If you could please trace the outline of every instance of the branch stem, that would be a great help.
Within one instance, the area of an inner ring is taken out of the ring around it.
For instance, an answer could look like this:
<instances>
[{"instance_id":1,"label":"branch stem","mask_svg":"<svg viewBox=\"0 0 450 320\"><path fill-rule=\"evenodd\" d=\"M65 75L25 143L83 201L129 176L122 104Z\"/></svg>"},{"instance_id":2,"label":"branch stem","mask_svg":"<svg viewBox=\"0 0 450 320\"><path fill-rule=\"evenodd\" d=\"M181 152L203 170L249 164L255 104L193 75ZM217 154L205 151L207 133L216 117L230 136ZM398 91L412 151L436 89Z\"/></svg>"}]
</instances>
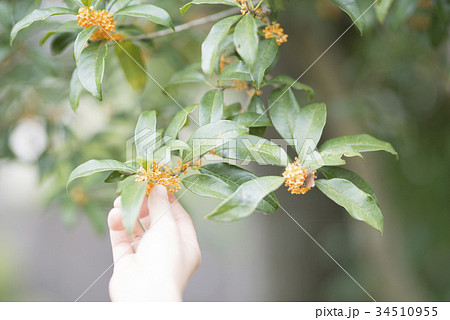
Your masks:
<instances>
[{"instance_id":1,"label":"branch stem","mask_svg":"<svg viewBox=\"0 0 450 320\"><path fill-rule=\"evenodd\" d=\"M144 35L137 36L125 38L123 41L127 41L146 40L152 39L164 36L189 29L198 26L206 24L226 17L236 12L236 8L231 8L218 13L187 22L187 23L179 25L175 27L175 31L169 28L165 29L152 33Z\"/></svg>"}]
</instances>

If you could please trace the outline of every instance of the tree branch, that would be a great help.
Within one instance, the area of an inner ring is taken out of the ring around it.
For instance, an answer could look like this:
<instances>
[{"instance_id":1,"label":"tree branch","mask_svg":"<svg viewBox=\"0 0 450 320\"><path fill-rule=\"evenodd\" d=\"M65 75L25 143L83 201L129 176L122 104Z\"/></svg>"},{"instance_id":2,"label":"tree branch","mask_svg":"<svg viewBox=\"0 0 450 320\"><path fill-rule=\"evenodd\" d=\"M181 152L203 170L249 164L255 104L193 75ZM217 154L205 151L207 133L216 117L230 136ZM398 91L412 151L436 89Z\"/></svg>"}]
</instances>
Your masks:
<instances>
[{"instance_id":1,"label":"tree branch","mask_svg":"<svg viewBox=\"0 0 450 320\"><path fill-rule=\"evenodd\" d=\"M184 24L179 25L175 27L175 31L169 28L152 33L144 35L137 36L125 38L123 41L144 40L152 39L164 36L189 29L189 28L198 26L224 18L234 13L237 13L237 8L231 8L212 15L193 20Z\"/></svg>"}]
</instances>

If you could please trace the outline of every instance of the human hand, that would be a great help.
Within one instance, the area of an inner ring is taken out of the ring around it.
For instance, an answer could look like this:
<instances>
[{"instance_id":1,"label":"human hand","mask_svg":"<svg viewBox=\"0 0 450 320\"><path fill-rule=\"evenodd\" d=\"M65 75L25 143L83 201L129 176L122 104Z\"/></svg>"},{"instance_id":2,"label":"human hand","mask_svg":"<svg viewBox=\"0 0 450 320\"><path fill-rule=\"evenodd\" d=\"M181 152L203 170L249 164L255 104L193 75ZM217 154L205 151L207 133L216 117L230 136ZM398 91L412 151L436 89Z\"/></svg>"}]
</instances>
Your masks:
<instances>
[{"instance_id":1,"label":"human hand","mask_svg":"<svg viewBox=\"0 0 450 320\"><path fill-rule=\"evenodd\" d=\"M200 250L194 226L192 220L173 194L168 195L165 187L157 185L152 190L148 198L144 198L139 217L141 222L146 231L145 233L137 222L131 236L127 233L122 222L120 196L114 203L114 208L110 211L108 219L114 262L114 269L109 288L111 301L181 301L183 291L188 281L200 264L201 258Z\"/></svg>"}]
</instances>

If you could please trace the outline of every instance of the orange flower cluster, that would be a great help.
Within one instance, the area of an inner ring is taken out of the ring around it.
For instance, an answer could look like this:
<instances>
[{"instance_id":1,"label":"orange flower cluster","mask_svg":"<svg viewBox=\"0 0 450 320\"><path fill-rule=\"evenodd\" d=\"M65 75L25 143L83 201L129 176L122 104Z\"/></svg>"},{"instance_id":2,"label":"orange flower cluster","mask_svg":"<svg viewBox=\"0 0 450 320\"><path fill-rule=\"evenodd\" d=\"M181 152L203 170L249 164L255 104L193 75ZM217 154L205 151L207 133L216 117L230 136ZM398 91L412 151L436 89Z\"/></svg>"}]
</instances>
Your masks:
<instances>
[{"instance_id":1,"label":"orange flower cluster","mask_svg":"<svg viewBox=\"0 0 450 320\"><path fill-rule=\"evenodd\" d=\"M150 170L145 170L142 166L138 171L138 173L135 178L135 182L139 182L148 181L146 192L147 197L155 185L161 185L166 187L168 192L175 193L179 191L181 187L180 183L179 174L181 173L185 174L187 169L190 168L196 169L201 165L201 161L199 160L191 166L190 163L191 162L183 164L181 160L178 160L178 166L173 169L170 166L166 165L159 164L155 161L154 161Z\"/></svg>"},{"instance_id":2,"label":"orange flower cluster","mask_svg":"<svg viewBox=\"0 0 450 320\"><path fill-rule=\"evenodd\" d=\"M239 3L240 3L241 7L241 14L244 15L248 13L249 12L248 9L248 2L245 0L234 0Z\"/></svg>"},{"instance_id":3,"label":"orange flower cluster","mask_svg":"<svg viewBox=\"0 0 450 320\"><path fill-rule=\"evenodd\" d=\"M175 193L181 188L180 184L180 180L177 174L173 173L171 168L168 166L160 165L159 166L157 162L153 162L152 168L148 171L141 167L138 171L138 173L135 178L135 181L138 182L148 181L146 192L147 197L155 185L160 185L165 186L170 193Z\"/></svg>"},{"instance_id":4,"label":"orange flower cluster","mask_svg":"<svg viewBox=\"0 0 450 320\"><path fill-rule=\"evenodd\" d=\"M123 35L117 34L115 33L116 29L115 22L112 14L105 10L96 10L92 7L84 7L79 9L77 17L77 24L85 29L94 26L99 26L99 28L90 38L91 41L106 39L110 41L116 40L123 41Z\"/></svg>"},{"instance_id":5,"label":"orange flower cluster","mask_svg":"<svg viewBox=\"0 0 450 320\"><path fill-rule=\"evenodd\" d=\"M311 189L311 186L314 186L315 172L317 171L312 171L308 168L302 168L300 161L297 157L294 162L289 164L288 165L282 175L285 180L285 185L292 194L304 194ZM312 179L312 183L308 180Z\"/></svg>"},{"instance_id":6,"label":"orange flower cluster","mask_svg":"<svg viewBox=\"0 0 450 320\"><path fill-rule=\"evenodd\" d=\"M288 35L284 33L284 29L280 28L280 24L279 23L275 23L273 22L271 26L265 26L267 27L263 30L266 39L273 38L275 38L278 45L280 46L282 43L287 42Z\"/></svg>"},{"instance_id":7,"label":"orange flower cluster","mask_svg":"<svg viewBox=\"0 0 450 320\"><path fill-rule=\"evenodd\" d=\"M257 89L253 87L250 87L248 83L244 81L235 79L232 84L232 88L238 91L240 91L246 89L247 89L247 94L252 97L253 96L256 94L257 95L261 95L262 93L262 91Z\"/></svg>"}]
</instances>

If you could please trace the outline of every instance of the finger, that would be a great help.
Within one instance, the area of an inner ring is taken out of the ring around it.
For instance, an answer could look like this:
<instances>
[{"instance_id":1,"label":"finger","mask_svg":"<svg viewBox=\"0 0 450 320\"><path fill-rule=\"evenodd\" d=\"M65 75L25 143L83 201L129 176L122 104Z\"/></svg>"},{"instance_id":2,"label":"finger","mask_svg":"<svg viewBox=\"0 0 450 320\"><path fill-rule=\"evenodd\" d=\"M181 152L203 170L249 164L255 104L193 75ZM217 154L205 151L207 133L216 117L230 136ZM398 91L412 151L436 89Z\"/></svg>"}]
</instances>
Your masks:
<instances>
[{"instance_id":1,"label":"finger","mask_svg":"<svg viewBox=\"0 0 450 320\"><path fill-rule=\"evenodd\" d=\"M108 216L108 223L110 234L111 245L112 245L113 258L116 263L121 257L134 253L134 251L131 245L131 240L124 226L122 221L121 210L120 208L113 208L110 212Z\"/></svg>"},{"instance_id":2,"label":"finger","mask_svg":"<svg viewBox=\"0 0 450 320\"><path fill-rule=\"evenodd\" d=\"M166 187L157 185L152 188L152 189L148 198L147 206L148 206L150 221L152 228L154 224L164 222L168 222L175 223L173 215L171 211L171 204L170 204Z\"/></svg>"},{"instance_id":3,"label":"finger","mask_svg":"<svg viewBox=\"0 0 450 320\"><path fill-rule=\"evenodd\" d=\"M119 196L115 199L114 204L114 208L121 208L121 196Z\"/></svg>"},{"instance_id":4,"label":"finger","mask_svg":"<svg viewBox=\"0 0 450 320\"><path fill-rule=\"evenodd\" d=\"M186 211L178 200L174 194L169 194L169 201L172 205L171 209L172 211L177 225L183 238L187 240L189 239L197 240L197 236L192 218Z\"/></svg>"}]
</instances>

